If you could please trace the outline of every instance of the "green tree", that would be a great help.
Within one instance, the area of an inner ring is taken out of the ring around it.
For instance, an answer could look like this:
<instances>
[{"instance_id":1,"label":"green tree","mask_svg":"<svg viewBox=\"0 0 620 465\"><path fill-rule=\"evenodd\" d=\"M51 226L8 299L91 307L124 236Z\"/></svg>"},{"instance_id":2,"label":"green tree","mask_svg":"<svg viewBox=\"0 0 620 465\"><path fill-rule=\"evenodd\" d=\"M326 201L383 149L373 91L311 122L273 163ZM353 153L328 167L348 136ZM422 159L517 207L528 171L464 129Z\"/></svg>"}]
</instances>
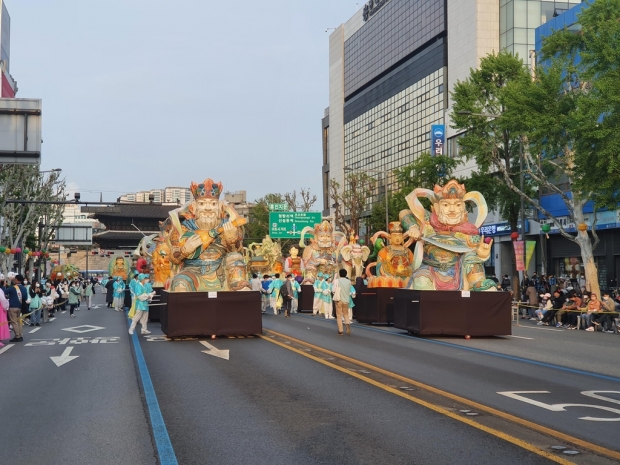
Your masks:
<instances>
[{"instance_id":1,"label":"green tree","mask_svg":"<svg viewBox=\"0 0 620 465\"><path fill-rule=\"evenodd\" d=\"M398 220L400 211L409 208L404 198L416 188L425 188L432 189L437 184L442 185L452 178L454 170L458 164L458 160L445 156L433 156L428 153L422 153L413 163L394 170L398 189L390 194L388 198L388 214L390 222ZM373 206L369 223L372 233L385 230L385 202L379 202ZM421 199L423 203L427 199Z\"/></svg>"},{"instance_id":2,"label":"green tree","mask_svg":"<svg viewBox=\"0 0 620 465\"><path fill-rule=\"evenodd\" d=\"M281 194L275 193L271 193L255 201L255 205L249 209L249 220L245 227L245 233L244 244L246 247L249 243L261 241L265 236L269 234L269 203L284 203L284 198Z\"/></svg>"}]
</instances>

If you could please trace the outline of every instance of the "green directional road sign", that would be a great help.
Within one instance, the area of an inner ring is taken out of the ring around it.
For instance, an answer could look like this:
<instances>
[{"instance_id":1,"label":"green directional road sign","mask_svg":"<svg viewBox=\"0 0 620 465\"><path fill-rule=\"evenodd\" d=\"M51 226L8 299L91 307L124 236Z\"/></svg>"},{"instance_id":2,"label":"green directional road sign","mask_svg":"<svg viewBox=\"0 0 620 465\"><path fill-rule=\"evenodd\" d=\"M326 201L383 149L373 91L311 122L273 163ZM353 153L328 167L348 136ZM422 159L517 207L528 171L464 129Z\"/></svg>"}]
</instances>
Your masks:
<instances>
[{"instance_id":1,"label":"green directional road sign","mask_svg":"<svg viewBox=\"0 0 620 465\"><path fill-rule=\"evenodd\" d=\"M321 223L323 215L319 212L272 212L269 214L270 224L270 236L274 239L291 239L300 238L302 229L307 226L314 228L315 224Z\"/></svg>"},{"instance_id":2,"label":"green directional road sign","mask_svg":"<svg viewBox=\"0 0 620 465\"><path fill-rule=\"evenodd\" d=\"M289 211L289 209L288 204L284 203L269 203L268 206L270 211Z\"/></svg>"}]
</instances>

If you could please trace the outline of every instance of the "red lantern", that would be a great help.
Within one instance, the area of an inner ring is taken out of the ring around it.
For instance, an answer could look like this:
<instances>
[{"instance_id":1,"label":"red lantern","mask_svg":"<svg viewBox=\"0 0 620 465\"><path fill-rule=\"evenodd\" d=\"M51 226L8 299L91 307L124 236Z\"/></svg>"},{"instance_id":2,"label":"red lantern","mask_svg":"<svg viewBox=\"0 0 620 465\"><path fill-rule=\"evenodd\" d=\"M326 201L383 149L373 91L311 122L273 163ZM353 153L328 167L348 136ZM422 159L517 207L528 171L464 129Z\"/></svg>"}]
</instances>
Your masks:
<instances>
[{"instance_id":1,"label":"red lantern","mask_svg":"<svg viewBox=\"0 0 620 465\"><path fill-rule=\"evenodd\" d=\"M513 241L516 241L519 237L519 233L516 232L512 232L510 236Z\"/></svg>"}]
</instances>

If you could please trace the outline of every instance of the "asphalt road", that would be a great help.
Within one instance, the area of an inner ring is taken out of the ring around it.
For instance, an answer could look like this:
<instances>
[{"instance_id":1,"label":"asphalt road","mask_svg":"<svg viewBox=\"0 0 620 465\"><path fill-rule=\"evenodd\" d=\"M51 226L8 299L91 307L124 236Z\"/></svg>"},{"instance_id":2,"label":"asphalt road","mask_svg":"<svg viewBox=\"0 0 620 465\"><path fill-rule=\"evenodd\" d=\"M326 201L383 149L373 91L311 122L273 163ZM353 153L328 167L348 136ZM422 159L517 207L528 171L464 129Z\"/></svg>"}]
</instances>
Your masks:
<instances>
[{"instance_id":1,"label":"asphalt road","mask_svg":"<svg viewBox=\"0 0 620 465\"><path fill-rule=\"evenodd\" d=\"M151 335L138 337L171 444L179 464L286 463L304 464L411 463L429 464L462 463L547 463L545 458L416 404L260 338L208 340L218 350L229 350L229 361L207 354L198 340L172 341L160 336L158 325L150 324ZM516 329L514 334L525 338L450 339L429 340L407 336L392 328L355 326L350 337L337 337L334 322L299 314L287 320L281 316L264 315L264 329L271 329L593 442L617 450L617 422L582 420L578 417L620 418L620 374L612 351L620 339L615 335L546 331L530 328ZM157 451L136 356L123 315L106 308L100 293L94 301L101 306L88 312L84 306L73 320L66 313L31 335L25 327L25 342L0 352L0 462L14 464L157 464ZM568 407L562 412L497 393L507 391L550 391L546 394L523 394L523 398L547 404L587 404L599 407ZM75 358L58 367L51 358L63 355ZM610 400L584 396L583 391L615 391L597 394Z\"/></svg>"},{"instance_id":2,"label":"asphalt road","mask_svg":"<svg viewBox=\"0 0 620 465\"><path fill-rule=\"evenodd\" d=\"M525 328L516 328L515 334L525 334L534 339L504 338L490 338L465 340L461 338L428 339L408 336L401 331L356 324L350 338L337 337L335 321L301 314L289 320L271 315L264 317L264 328L280 332L464 397L611 449L618 450L618 423L620 419L620 370L617 359L619 335L578 331L541 331ZM534 394L522 394L524 398L547 404L585 404L597 407L566 407L564 411L555 411L498 393L516 391L545 391ZM606 401L581 394L589 391L606 391L594 394L610 398ZM599 420L580 420L581 417L593 417ZM595 371L597 366L604 367L603 373Z\"/></svg>"}]
</instances>

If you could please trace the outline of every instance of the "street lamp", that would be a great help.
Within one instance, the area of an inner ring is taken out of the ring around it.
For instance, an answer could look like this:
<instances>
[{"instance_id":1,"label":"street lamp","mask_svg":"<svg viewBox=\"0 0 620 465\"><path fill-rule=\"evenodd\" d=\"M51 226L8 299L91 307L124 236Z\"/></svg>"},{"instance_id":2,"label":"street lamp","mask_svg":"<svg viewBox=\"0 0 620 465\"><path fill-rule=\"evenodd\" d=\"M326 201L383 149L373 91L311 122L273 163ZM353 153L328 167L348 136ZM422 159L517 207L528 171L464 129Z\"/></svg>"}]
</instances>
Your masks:
<instances>
[{"instance_id":1,"label":"street lamp","mask_svg":"<svg viewBox=\"0 0 620 465\"><path fill-rule=\"evenodd\" d=\"M345 167L343 171L348 172L359 171L371 173L383 174L384 180L384 190L385 206L386 232L389 232L388 195L387 178L388 170L359 168L355 168Z\"/></svg>"},{"instance_id":2,"label":"street lamp","mask_svg":"<svg viewBox=\"0 0 620 465\"><path fill-rule=\"evenodd\" d=\"M523 251L523 263L524 265L523 278L525 278L526 249L525 226L525 215L524 198L521 194L520 203L521 228L521 233L524 244ZM520 189L523 194L524 190L524 184L523 167L524 163L523 150L523 139L521 135L519 137L520 172ZM502 115L498 115L486 113L476 113L469 111L458 111L457 114L462 115L466 115L484 117L494 119L502 118Z\"/></svg>"}]
</instances>

